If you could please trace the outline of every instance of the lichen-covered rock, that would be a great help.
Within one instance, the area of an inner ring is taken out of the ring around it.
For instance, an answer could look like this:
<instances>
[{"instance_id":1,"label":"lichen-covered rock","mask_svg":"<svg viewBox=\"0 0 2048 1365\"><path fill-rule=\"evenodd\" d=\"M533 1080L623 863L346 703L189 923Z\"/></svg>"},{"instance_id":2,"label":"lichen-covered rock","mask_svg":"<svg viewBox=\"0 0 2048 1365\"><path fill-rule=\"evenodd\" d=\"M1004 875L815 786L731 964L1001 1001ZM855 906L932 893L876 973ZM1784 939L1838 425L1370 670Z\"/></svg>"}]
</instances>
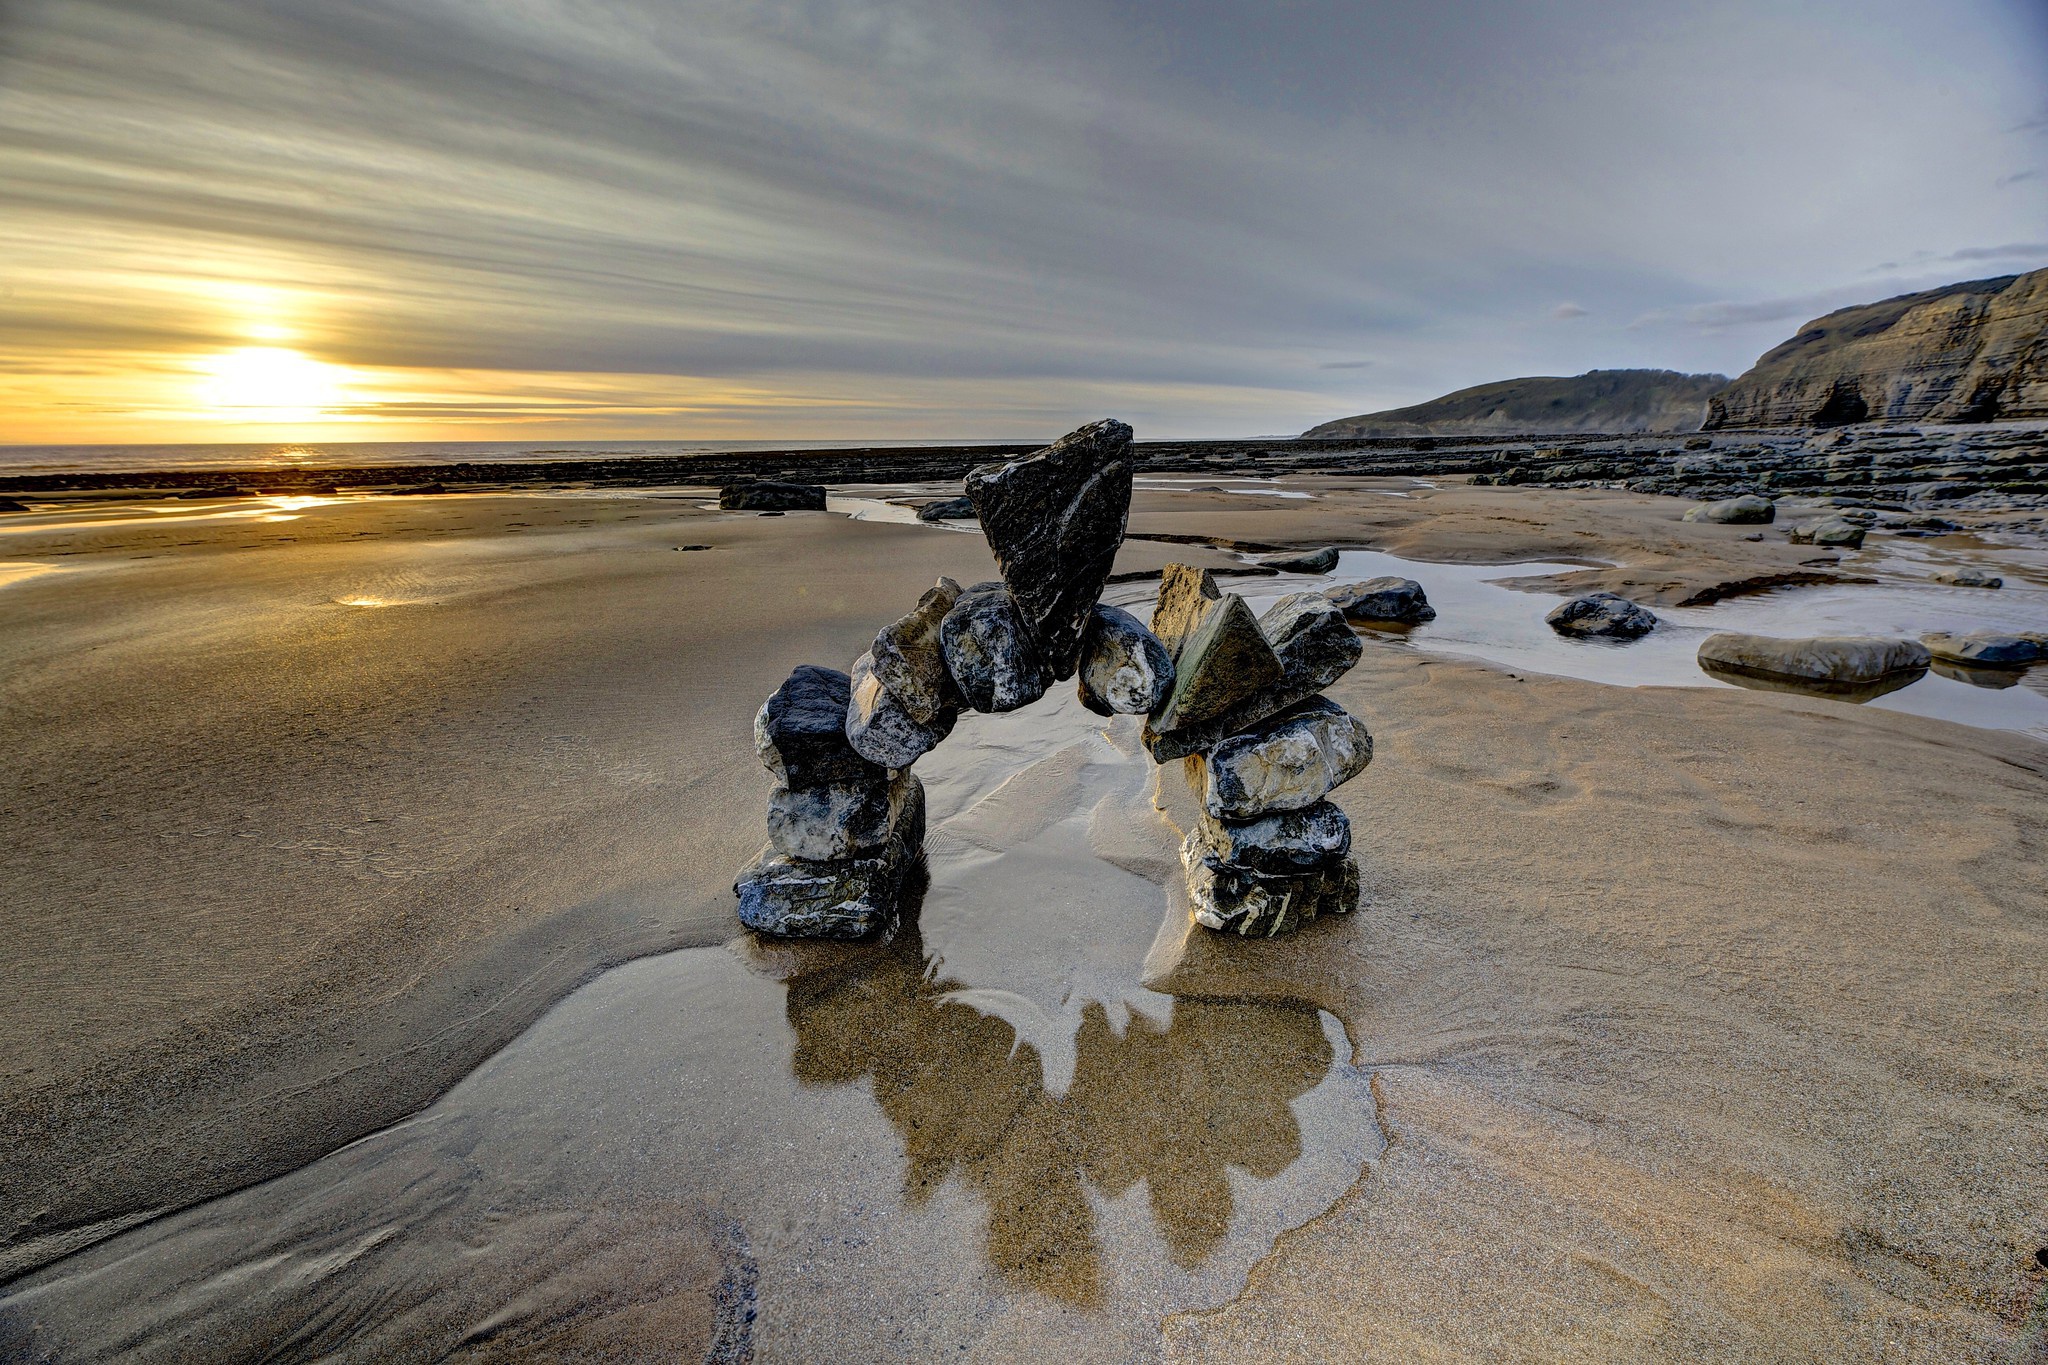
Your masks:
<instances>
[{"instance_id":1,"label":"lichen-covered rock","mask_svg":"<svg viewBox=\"0 0 2048 1365\"><path fill-rule=\"evenodd\" d=\"M917 510L918 519L925 522L972 519L975 515L973 503L967 496L961 496L925 504Z\"/></svg>"},{"instance_id":2,"label":"lichen-covered rock","mask_svg":"<svg viewBox=\"0 0 2048 1365\"><path fill-rule=\"evenodd\" d=\"M928 724L918 721L877 675L872 654L862 654L852 669L849 701L844 717L844 730L851 746L866 759L891 769L907 768L943 740L953 729L958 713L950 707L940 709Z\"/></svg>"},{"instance_id":3,"label":"lichen-covered rock","mask_svg":"<svg viewBox=\"0 0 2048 1365\"><path fill-rule=\"evenodd\" d=\"M939 628L963 591L953 579L941 577L933 588L925 592L912 612L878 632L871 648L874 674L916 722L929 725L935 722L943 710L958 705L958 696L945 664Z\"/></svg>"},{"instance_id":4,"label":"lichen-covered rock","mask_svg":"<svg viewBox=\"0 0 2048 1365\"><path fill-rule=\"evenodd\" d=\"M761 707L753 723L756 747L765 767L784 787L803 788L837 782L857 784L885 782L887 770L860 755L847 740L845 722L852 684L848 674L812 665L799 665Z\"/></svg>"},{"instance_id":5,"label":"lichen-covered rock","mask_svg":"<svg viewBox=\"0 0 2048 1365\"><path fill-rule=\"evenodd\" d=\"M1223 740L1201 757L1200 774L1203 810L1216 819L1249 820L1279 811L1303 808L1323 799L1330 791L1348 781L1370 763L1374 746L1364 726L1332 701L1316 696L1244 733Z\"/></svg>"},{"instance_id":6,"label":"lichen-covered rock","mask_svg":"<svg viewBox=\"0 0 2048 1365\"><path fill-rule=\"evenodd\" d=\"M790 858L813 861L840 860L873 854L889 839L914 778L902 773L895 780L857 783L837 782L803 788L776 787L769 799L767 826L769 841L775 851Z\"/></svg>"},{"instance_id":7,"label":"lichen-covered rock","mask_svg":"<svg viewBox=\"0 0 2048 1365\"><path fill-rule=\"evenodd\" d=\"M1775 502L1752 494L1745 494L1734 498L1698 505L1686 511L1682 518L1685 522L1723 524L1768 524L1774 521L1776 514Z\"/></svg>"},{"instance_id":8,"label":"lichen-covered rock","mask_svg":"<svg viewBox=\"0 0 2048 1365\"><path fill-rule=\"evenodd\" d=\"M1656 616L1645 608L1611 592L1595 592L1561 604L1546 615L1545 621L1559 634L1579 638L1593 637L1635 639L1653 630L1657 624Z\"/></svg>"},{"instance_id":9,"label":"lichen-covered rock","mask_svg":"<svg viewBox=\"0 0 2048 1365\"><path fill-rule=\"evenodd\" d=\"M1208 849L1199 831L1191 831L1182 845L1182 861L1195 920L1208 929L1247 937L1268 938L1289 932L1323 914L1347 914L1358 905L1360 889L1357 865L1348 856L1294 875L1272 876L1222 862Z\"/></svg>"},{"instance_id":10,"label":"lichen-covered rock","mask_svg":"<svg viewBox=\"0 0 2048 1365\"><path fill-rule=\"evenodd\" d=\"M1932 577L1935 583L1951 586L1992 589L2003 588L2003 578L1980 569L1966 568L1936 572Z\"/></svg>"},{"instance_id":11,"label":"lichen-covered rock","mask_svg":"<svg viewBox=\"0 0 2048 1365\"><path fill-rule=\"evenodd\" d=\"M1352 837L1349 819L1341 808L1326 800L1298 809L1275 812L1249 821L1220 820L1203 812L1196 828L1205 847L1222 863L1269 875L1292 875L1316 869L1350 852Z\"/></svg>"},{"instance_id":12,"label":"lichen-covered rock","mask_svg":"<svg viewBox=\"0 0 2048 1365\"><path fill-rule=\"evenodd\" d=\"M728 510L777 511L798 510L825 510L827 494L824 486L771 481L757 481L726 486L720 490L719 507Z\"/></svg>"},{"instance_id":13,"label":"lichen-covered rock","mask_svg":"<svg viewBox=\"0 0 2048 1365\"><path fill-rule=\"evenodd\" d=\"M1086 633L1077 686L1081 702L1096 714L1149 714L1166 698L1177 673L1165 645L1126 611L1098 602Z\"/></svg>"},{"instance_id":14,"label":"lichen-covered rock","mask_svg":"<svg viewBox=\"0 0 2048 1365\"><path fill-rule=\"evenodd\" d=\"M2011 634L1987 631L1962 633L1938 632L1921 635L1921 642L1935 659L1982 668L2022 668L2048 660L2048 635L2030 634Z\"/></svg>"},{"instance_id":15,"label":"lichen-covered rock","mask_svg":"<svg viewBox=\"0 0 2048 1365\"><path fill-rule=\"evenodd\" d=\"M924 796L916 777L906 777L908 784L895 827L875 856L825 861L792 860L769 845L734 883L740 921L749 929L786 937L854 939L894 933L905 876L921 851L924 829Z\"/></svg>"},{"instance_id":16,"label":"lichen-covered rock","mask_svg":"<svg viewBox=\"0 0 2048 1365\"><path fill-rule=\"evenodd\" d=\"M1007 712L1029 704L1043 695L1053 678L1038 655L1030 633L1003 583L989 582L975 585L962 593L941 624L941 644L948 672L966 704L983 713Z\"/></svg>"},{"instance_id":17,"label":"lichen-covered rock","mask_svg":"<svg viewBox=\"0 0 2048 1365\"><path fill-rule=\"evenodd\" d=\"M1780 638L1725 631L1711 636L1700 645L1697 658L1703 667L1741 673L1790 678L1823 685L1854 686L1897 675L1925 671L1931 658L1928 649L1916 641L1873 636Z\"/></svg>"},{"instance_id":18,"label":"lichen-covered rock","mask_svg":"<svg viewBox=\"0 0 2048 1365\"><path fill-rule=\"evenodd\" d=\"M966 478L966 489L1016 607L1041 661L1055 679L1071 678L1079 668L1083 631L1121 545L1128 517L1133 468L1129 453L1131 427L1108 419L1081 428L1031 456L976 468Z\"/></svg>"},{"instance_id":19,"label":"lichen-covered rock","mask_svg":"<svg viewBox=\"0 0 2048 1365\"><path fill-rule=\"evenodd\" d=\"M1340 611L1320 593L1302 593L1283 598L1258 619L1260 628L1281 665L1281 677L1209 719L1183 723L1171 730L1162 729L1156 720L1147 723L1142 738L1156 761L1164 762L1206 750L1222 740L1247 729L1322 691L1356 663L1364 648Z\"/></svg>"},{"instance_id":20,"label":"lichen-covered rock","mask_svg":"<svg viewBox=\"0 0 2048 1365\"><path fill-rule=\"evenodd\" d=\"M1324 590L1324 594L1351 620L1375 623L1419 624L1435 619L1436 614L1420 584L1413 580L1394 576L1381 576L1358 583L1337 586Z\"/></svg>"},{"instance_id":21,"label":"lichen-covered rock","mask_svg":"<svg viewBox=\"0 0 2048 1365\"><path fill-rule=\"evenodd\" d=\"M1308 551L1288 551L1260 556L1254 561L1257 565L1287 573L1321 574L1333 571L1339 562L1339 552L1334 546Z\"/></svg>"},{"instance_id":22,"label":"lichen-covered rock","mask_svg":"<svg viewBox=\"0 0 2048 1365\"><path fill-rule=\"evenodd\" d=\"M1214 603L1185 640L1175 664L1175 681L1164 703L1153 714L1150 728L1164 733L1213 718L1252 697L1282 677L1282 666L1246 602L1233 593Z\"/></svg>"}]
</instances>

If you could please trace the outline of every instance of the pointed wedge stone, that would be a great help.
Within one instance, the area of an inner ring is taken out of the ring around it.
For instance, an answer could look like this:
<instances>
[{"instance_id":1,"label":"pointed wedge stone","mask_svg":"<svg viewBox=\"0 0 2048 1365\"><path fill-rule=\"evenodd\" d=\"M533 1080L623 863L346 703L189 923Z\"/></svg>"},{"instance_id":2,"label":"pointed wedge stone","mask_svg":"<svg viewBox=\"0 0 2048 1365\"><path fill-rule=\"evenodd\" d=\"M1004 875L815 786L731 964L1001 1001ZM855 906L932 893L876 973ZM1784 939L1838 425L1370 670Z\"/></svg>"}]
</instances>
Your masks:
<instances>
[{"instance_id":1,"label":"pointed wedge stone","mask_svg":"<svg viewBox=\"0 0 2048 1365\"><path fill-rule=\"evenodd\" d=\"M1257 695L1283 676L1282 666L1248 605L1238 596L1230 593L1214 604L1185 639L1176 666L1175 683L1165 702L1152 716L1151 729L1168 733L1212 718Z\"/></svg>"},{"instance_id":2,"label":"pointed wedge stone","mask_svg":"<svg viewBox=\"0 0 2048 1365\"><path fill-rule=\"evenodd\" d=\"M959 699L945 666L939 626L963 592L959 584L949 578L940 578L935 586L925 592L912 612L878 632L870 651L874 674L916 722L927 725L935 722L942 710L958 705Z\"/></svg>"},{"instance_id":3,"label":"pointed wedge stone","mask_svg":"<svg viewBox=\"0 0 2048 1365\"><path fill-rule=\"evenodd\" d=\"M1109 419L1080 428L1030 457L975 468L965 479L966 492L1041 661L1056 679L1072 678L1079 667L1084 629L1123 539L1129 510L1133 468L1129 455L1131 427Z\"/></svg>"},{"instance_id":4,"label":"pointed wedge stone","mask_svg":"<svg viewBox=\"0 0 2048 1365\"><path fill-rule=\"evenodd\" d=\"M1281 678L1209 719L1186 722L1168 732L1155 720L1146 726L1143 738L1156 762L1164 762L1202 752L1228 737L1251 728L1322 691L1351 668L1361 656L1364 647L1338 607L1319 593L1298 593L1282 599L1259 618L1259 624L1282 666Z\"/></svg>"},{"instance_id":5,"label":"pointed wedge stone","mask_svg":"<svg viewBox=\"0 0 2048 1365\"><path fill-rule=\"evenodd\" d=\"M1151 632L1161 641L1176 664L1187 639L1222 596L1209 570L1173 562L1162 570L1160 594L1151 619Z\"/></svg>"}]
</instances>

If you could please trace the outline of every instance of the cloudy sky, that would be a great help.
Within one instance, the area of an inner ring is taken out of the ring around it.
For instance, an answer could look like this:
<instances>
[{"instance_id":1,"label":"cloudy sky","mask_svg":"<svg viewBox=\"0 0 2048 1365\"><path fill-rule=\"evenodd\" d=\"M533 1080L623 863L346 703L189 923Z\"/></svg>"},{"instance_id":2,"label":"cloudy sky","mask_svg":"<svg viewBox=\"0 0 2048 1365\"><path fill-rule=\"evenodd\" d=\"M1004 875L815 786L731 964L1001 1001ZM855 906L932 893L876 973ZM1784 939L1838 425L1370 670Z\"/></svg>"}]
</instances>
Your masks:
<instances>
[{"instance_id":1,"label":"cloudy sky","mask_svg":"<svg viewBox=\"0 0 2048 1365\"><path fill-rule=\"evenodd\" d=\"M2048 265L2048 5L2039 0L1551 0L1547 3L1250 0L0 0L0 441L386 439L1039 437L1111 413L1151 436L1273 434L1506 376L1637 365L1735 373L1812 315L1912 288Z\"/></svg>"}]
</instances>

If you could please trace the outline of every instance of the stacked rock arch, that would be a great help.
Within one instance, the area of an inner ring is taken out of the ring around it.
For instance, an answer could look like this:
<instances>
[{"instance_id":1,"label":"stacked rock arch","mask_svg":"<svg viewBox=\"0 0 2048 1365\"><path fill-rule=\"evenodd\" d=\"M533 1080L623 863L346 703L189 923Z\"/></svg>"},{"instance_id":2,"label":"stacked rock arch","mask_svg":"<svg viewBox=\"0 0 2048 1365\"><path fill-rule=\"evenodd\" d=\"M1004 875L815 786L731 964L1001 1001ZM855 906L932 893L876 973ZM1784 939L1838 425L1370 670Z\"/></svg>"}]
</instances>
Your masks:
<instances>
[{"instance_id":1,"label":"stacked rock arch","mask_svg":"<svg viewBox=\"0 0 2048 1365\"><path fill-rule=\"evenodd\" d=\"M777 784L768 802L768 844L734 884L743 925L790 937L860 938L892 929L906 876L924 840L924 794L912 766L950 734L962 709L1005 713L1039 700L1055 683L1074 679L1080 703L1101 715L1144 715L1143 742L1156 763L1183 762L1202 809L1180 852L1196 920L1211 929L1251 936L1278 935L1322 914L1350 912L1360 897L1348 818L1327 796L1369 764L1373 746L1364 726L1320 693L1359 660L1362 646L1340 608L1318 592L1293 593L1257 615L1241 597L1221 591L1207 569L1167 565L1150 627L1099 599L1125 535L1132 491L1131 428L1113 419L1081 427L1038 453L972 470L965 485L1002 577L967 587L943 578L903 617L885 626L848 672L802 664L764 703L755 720L756 749Z\"/></svg>"}]
</instances>

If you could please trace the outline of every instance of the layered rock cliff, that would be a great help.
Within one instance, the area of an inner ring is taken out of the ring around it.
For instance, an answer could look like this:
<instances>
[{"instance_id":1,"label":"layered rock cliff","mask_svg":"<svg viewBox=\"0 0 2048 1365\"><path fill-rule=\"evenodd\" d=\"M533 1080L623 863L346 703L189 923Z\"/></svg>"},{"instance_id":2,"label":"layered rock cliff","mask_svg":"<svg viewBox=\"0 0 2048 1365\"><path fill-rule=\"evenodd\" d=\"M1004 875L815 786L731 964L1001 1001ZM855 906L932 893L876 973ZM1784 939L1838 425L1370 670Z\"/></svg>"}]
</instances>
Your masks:
<instances>
[{"instance_id":1,"label":"layered rock cliff","mask_svg":"<svg viewBox=\"0 0 2048 1365\"><path fill-rule=\"evenodd\" d=\"M2048 418L2048 268L2021 275L1966 282L1839 310L1809 323L1799 334L1766 353L1752 368L1710 401L1706 429L1843 424L1868 421L1961 422Z\"/></svg>"},{"instance_id":2,"label":"layered rock cliff","mask_svg":"<svg viewBox=\"0 0 2048 1365\"><path fill-rule=\"evenodd\" d=\"M1307 438L1334 437L1665 432L1697 431L1705 415L1707 399L1729 382L1724 374L1688 375L1666 370L1596 370L1574 377L1533 377L1494 382L1461 390L1422 404L1331 421L1303 433Z\"/></svg>"}]
</instances>

